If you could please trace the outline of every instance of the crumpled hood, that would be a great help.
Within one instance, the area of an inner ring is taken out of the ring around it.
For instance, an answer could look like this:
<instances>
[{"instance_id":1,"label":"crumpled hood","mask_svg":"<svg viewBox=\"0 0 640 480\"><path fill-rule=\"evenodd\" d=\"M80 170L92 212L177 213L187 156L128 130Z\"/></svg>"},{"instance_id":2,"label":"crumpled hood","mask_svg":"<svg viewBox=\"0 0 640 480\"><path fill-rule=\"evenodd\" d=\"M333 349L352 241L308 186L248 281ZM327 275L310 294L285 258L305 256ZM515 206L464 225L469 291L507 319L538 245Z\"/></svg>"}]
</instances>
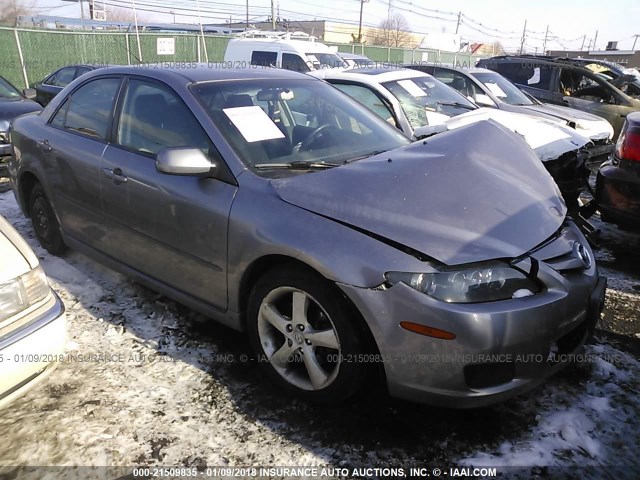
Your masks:
<instances>
[{"instance_id":1,"label":"crumpled hood","mask_svg":"<svg viewBox=\"0 0 640 480\"><path fill-rule=\"evenodd\" d=\"M572 122L576 125L576 131L580 134L594 141L613 138L613 128L609 122L605 119L583 111L568 107L545 104L543 105L531 105L521 106L525 109L553 116L561 120Z\"/></svg>"},{"instance_id":2,"label":"crumpled hood","mask_svg":"<svg viewBox=\"0 0 640 480\"><path fill-rule=\"evenodd\" d=\"M424 144L420 142L333 169L270 181L281 200L411 248L449 265L520 256L548 238L562 225L566 211L554 181L524 141L493 121L483 121L432 137Z\"/></svg>"},{"instance_id":3,"label":"crumpled hood","mask_svg":"<svg viewBox=\"0 0 640 480\"><path fill-rule=\"evenodd\" d=\"M521 135L542 161L556 160L559 156L571 151L575 151L589 143L590 139L579 134L575 130L535 116L516 113L490 108L480 108L454 117L444 122L449 130L482 120L492 119L506 127L510 130Z\"/></svg>"}]
</instances>

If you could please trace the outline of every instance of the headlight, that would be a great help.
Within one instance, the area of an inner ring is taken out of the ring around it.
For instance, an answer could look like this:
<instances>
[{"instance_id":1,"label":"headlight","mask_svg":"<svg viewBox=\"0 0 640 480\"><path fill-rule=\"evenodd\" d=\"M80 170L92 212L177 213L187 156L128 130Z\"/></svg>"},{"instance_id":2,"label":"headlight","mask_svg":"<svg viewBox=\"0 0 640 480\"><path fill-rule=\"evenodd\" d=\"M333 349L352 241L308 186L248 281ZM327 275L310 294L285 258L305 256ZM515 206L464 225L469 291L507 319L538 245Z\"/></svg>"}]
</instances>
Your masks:
<instances>
[{"instance_id":1,"label":"headlight","mask_svg":"<svg viewBox=\"0 0 640 480\"><path fill-rule=\"evenodd\" d=\"M9 122L4 120L0 120L0 143L4 144L9 142L9 136L8 131L10 126Z\"/></svg>"},{"instance_id":2,"label":"headlight","mask_svg":"<svg viewBox=\"0 0 640 480\"><path fill-rule=\"evenodd\" d=\"M541 291L540 285L521 271L508 266L498 266L471 268L467 269L434 273L421 273L387 272L385 276L388 282L392 285L402 282L418 291L441 301L452 303L476 303L503 300L531 295Z\"/></svg>"},{"instance_id":3,"label":"headlight","mask_svg":"<svg viewBox=\"0 0 640 480\"><path fill-rule=\"evenodd\" d=\"M50 288L45 274L40 266L39 266L29 272L6 283L0 284L0 323L13 315L45 299L50 294Z\"/></svg>"}]
</instances>

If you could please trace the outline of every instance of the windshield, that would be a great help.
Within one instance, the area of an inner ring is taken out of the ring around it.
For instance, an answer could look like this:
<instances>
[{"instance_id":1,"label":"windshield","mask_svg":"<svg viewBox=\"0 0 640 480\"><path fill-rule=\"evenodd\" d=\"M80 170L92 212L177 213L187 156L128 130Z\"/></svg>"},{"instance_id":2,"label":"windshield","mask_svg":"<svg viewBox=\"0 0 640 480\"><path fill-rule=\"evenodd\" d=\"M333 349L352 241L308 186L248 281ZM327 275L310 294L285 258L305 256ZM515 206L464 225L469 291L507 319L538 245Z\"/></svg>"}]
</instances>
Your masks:
<instances>
[{"instance_id":1,"label":"windshield","mask_svg":"<svg viewBox=\"0 0 640 480\"><path fill-rule=\"evenodd\" d=\"M394 128L355 101L326 83L313 79L293 79L279 78L271 80L264 79L221 82L209 82L192 85L191 90L205 108L215 124L246 166L263 170L270 165L277 167L316 163L336 165L408 144L409 140Z\"/></svg>"},{"instance_id":2,"label":"windshield","mask_svg":"<svg viewBox=\"0 0 640 480\"><path fill-rule=\"evenodd\" d=\"M473 73L472 76L478 80L491 92L499 99L510 105L532 105L533 103L523 92L507 79L496 73L485 72L481 73Z\"/></svg>"},{"instance_id":3,"label":"windshield","mask_svg":"<svg viewBox=\"0 0 640 480\"><path fill-rule=\"evenodd\" d=\"M417 76L410 78L392 81L382 83L399 101L404 112L410 124L414 128L442 123L449 117L456 116L478 108L461 94L431 76Z\"/></svg>"},{"instance_id":4,"label":"windshield","mask_svg":"<svg viewBox=\"0 0 640 480\"><path fill-rule=\"evenodd\" d=\"M324 68L328 68L343 67L347 65L342 57L337 54L331 53L318 53L313 52L305 54L316 69Z\"/></svg>"},{"instance_id":5,"label":"windshield","mask_svg":"<svg viewBox=\"0 0 640 480\"><path fill-rule=\"evenodd\" d=\"M8 82L4 78L0 77L0 99L18 99L22 98L20 92Z\"/></svg>"}]
</instances>

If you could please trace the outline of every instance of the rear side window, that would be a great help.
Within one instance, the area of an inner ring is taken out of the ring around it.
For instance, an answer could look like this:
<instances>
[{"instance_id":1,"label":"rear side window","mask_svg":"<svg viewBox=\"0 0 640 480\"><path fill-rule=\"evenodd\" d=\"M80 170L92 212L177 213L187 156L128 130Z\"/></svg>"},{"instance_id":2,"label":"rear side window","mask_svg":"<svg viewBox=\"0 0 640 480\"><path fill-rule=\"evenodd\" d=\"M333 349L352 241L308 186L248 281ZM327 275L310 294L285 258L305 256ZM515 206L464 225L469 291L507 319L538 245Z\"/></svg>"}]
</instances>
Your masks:
<instances>
[{"instance_id":1,"label":"rear side window","mask_svg":"<svg viewBox=\"0 0 640 480\"><path fill-rule=\"evenodd\" d=\"M282 58L282 66L284 69L302 72L310 71L309 67L303 59L297 54L283 53Z\"/></svg>"},{"instance_id":2,"label":"rear side window","mask_svg":"<svg viewBox=\"0 0 640 480\"><path fill-rule=\"evenodd\" d=\"M64 123L64 128L93 137L106 140L111 122L113 107L121 80L117 78L102 78L90 82L83 85L73 93L68 101ZM61 108L52 120L52 124L57 125L61 122L57 115L63 115L64 108Z\"/></svg>"},{"instance_id":3,"label":"rear side window","mask_svg":"<svg viewBox=\"0 0 640 480\"><path fill-rule=\"evenodd\" d=\"M548 90L550 87L552 74L554 67L550 65L541 64L537 65L531 63L524 60L522 62L502 63L498 63L494 66L496 71L516 84Z\"/></svg>"},{"instance_id":4,"label":"rear side window","mask_svg":"<svg viewBox=\"0 0 640 480\"><path fill-rule=\"evenodd\" d=\"M262 66L271 66L276 65L277 61L277 52L257 51L253 51L251 58L251 65Z\"/></svg>"},{"instance_id":5,"label":"rear side window","mask_svg":"<svg viewBox=\"0 0 640 480\"><path fill-rule=\"evenodd\" d=\"M47 79L46 83L53 86L64 87L70 83L75 77L76 67L68 67L60 70L56 73Z\"/></svg>"}]
</instances>

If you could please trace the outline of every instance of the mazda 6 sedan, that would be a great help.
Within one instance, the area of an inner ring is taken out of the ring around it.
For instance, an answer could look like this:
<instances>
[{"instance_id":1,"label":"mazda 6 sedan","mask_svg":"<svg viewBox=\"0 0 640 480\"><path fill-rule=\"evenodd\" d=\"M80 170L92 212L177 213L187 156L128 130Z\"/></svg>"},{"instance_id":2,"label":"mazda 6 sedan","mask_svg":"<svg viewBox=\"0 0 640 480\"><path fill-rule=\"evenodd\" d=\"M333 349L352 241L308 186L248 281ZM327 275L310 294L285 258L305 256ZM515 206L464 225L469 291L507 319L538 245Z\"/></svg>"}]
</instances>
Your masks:
<instances>
[{"instance_id":1,"label":"mazda 6 sedan","mask_svg":"<svg viewBox=\"0 0 640 480\"><path fill-rule=\"evenodd\" d=\"M279 390L316 402L338 402L382 379L393 396L445 406L472 407L498 402L533 387L567 362L593 329L601 311L605 287L585 238L566 215L566 208L550 175L523 139L492 120L479 122L414 143L359 103L324 82L296 72L259 68L244 70L204 68L174 70L116 67L90 72L70 84L38 115L15 120L12 132L14 156L10 165L11 186L24 213L30 216L40 244L56 255L71 246L225 324L247 332L258 362Z\"/></svg>"}]
</instances>

